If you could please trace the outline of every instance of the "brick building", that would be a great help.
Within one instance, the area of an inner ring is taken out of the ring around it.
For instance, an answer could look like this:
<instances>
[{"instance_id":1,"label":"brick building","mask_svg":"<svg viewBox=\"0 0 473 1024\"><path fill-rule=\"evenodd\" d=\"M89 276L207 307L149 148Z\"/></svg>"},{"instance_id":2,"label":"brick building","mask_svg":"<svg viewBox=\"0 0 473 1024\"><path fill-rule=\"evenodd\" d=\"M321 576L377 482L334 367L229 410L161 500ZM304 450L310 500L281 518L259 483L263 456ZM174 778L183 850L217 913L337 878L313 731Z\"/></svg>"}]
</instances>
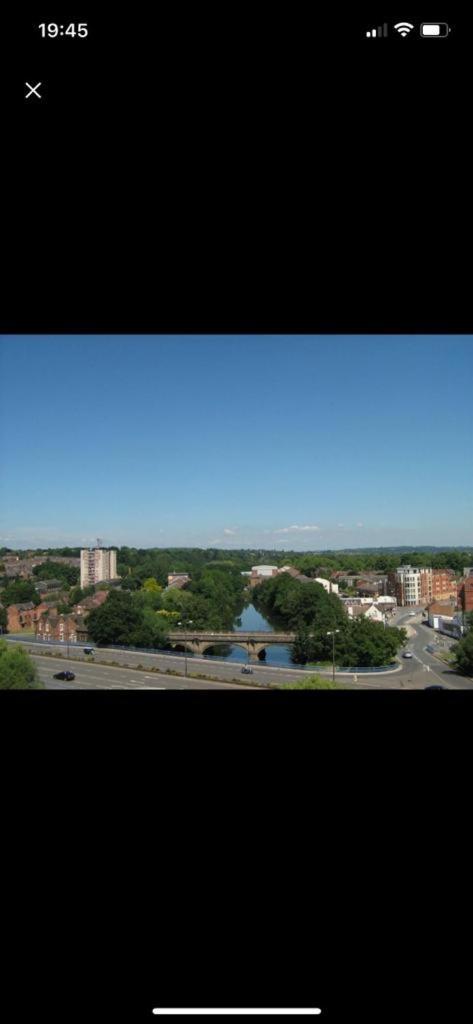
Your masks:
<instances>
[{"instance_id":1,"label":"brick building","mask_svg":"<svg viewBox=\"0 0 473 1024\"><path fill-rule=\"evenodd\" d=\"M60 590L64 587L64 580L52 579L45 580L40 580L34 584L35 590L39 593L45 593Z\"/></svg>"},{"instance_id":2,"label":"brick building","mask_svg":"<svg viewBox=\"0 0 473 1024\"><path fill-rule=\"evenodd\" d=\"M96 593L84 599L75 605L73 609L74 613L78 615L83 615L100 606L107 600L109 593L108 591L97 591Z\"/></svg>"},{"instance_id":3,"label":"brick building","mask_svg":"<svg viewBox=\"0 0 473 1024\"><path fill-rule=\"evenodd\" d=\"M41 616L36 624L36 635L38 639L73 643L78 642L87 642L88 638L88 634L86 624L83 616L72 614L50 614L46 613Z\"/></svg>"},{"instance_id":4,"label":"brick building","mask_svg":"<svg viewBox=\"0 0 473 1024\"><path fill-rule=\"evenodd\" d=\"M7 611L7 628L10 633L17 633L34 629L38 620L44 612L51 610L50 606L46 601L36 606L31 602L25 602L8 606Z\"/></svg>"},{"instance_id":5,"label":"brick building","mask_svg":"<svg viewBox=\"0 0 473 1024\"><path fill-rule=\"evenodd\" d=\"M453 571L449 569L433 569L432 573L431 592L430 596L433 601L445 601L450 598L457 599L457 586Z\"/></svg>"},{"instance_id":6,"label":"brick building","mask_svg":"<svg viewBox=\"0 0 473 1024\"><path fill-rule=\"evenodd\" d=\"M446 569L433 569L429 567L413 567L409 565L403 565L394 572L389 574L390 592L395 594L398 604L402 606L419 605L426 605L434 601L444 601L457 596L457 587L452 570Z\"/></svg>"},{"instance_id":7,"label":"brick building","mask_svg":"<svg viewBox=\"0 0 473 1024\"><path fill-rule=\"evenodd\" d=\"M45 554L44 555L34 556L5 555L0 560L5 564L5 574L10 577L30 578L33 569L47 561L76 567L80 567L80 559L76 557L57 556Z\"/></svg>"},{"instance_id":8,"label":"brick building","mask_svg":"<svg viewBox=\"0 0 473 1024\"><path fill-rule=\"evenodd\" d=\"M273 565L258 565L252 567L249 579L250 588L257 586L267 579L278 575L278 567Z\"/></svg>"},{"instance_id":9,"label":"brick building","mask_svg":"<svg viewBox=\"0 0 473 1024\"><path fill-rule=\"evenodd\" d=\"M164 589L181 589L185 587L190 581L191 577L186 573L170 573L167 577L167 587Z\"/></svg>"},{"instance_id":10,"label":"brick building","mask_svg":"<svg viewBox=\"0 0 473 1024\"><path fill-rule=\"evenodd\" d=\"M470 575L465 578L461 579L457 587L457 600L459 609L464 613L473 612L473 575Z\"/></svg>"},{"instance_id":11,"label":"brick building","mask_svg":"<svg viewBox=\"0 0 473 1024\"><path fill-rule=\"evenodd\" d=\"M10 633L16 633L30 629L33 625L33 618L36 608L33 602L26 602L11 605L7 607L7 628Z\"/></svg>"}]
</instances>

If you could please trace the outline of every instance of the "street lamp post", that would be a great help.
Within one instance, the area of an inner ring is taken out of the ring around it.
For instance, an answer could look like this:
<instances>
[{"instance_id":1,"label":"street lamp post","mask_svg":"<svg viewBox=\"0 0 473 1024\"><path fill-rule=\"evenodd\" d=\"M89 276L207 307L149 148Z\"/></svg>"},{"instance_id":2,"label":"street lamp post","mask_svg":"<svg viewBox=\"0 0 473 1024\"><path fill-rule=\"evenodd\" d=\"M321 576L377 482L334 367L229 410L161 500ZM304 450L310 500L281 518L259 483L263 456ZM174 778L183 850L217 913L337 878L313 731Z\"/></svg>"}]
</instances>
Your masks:
<instances>
[{"instance_id":1,"label":"street lamp post","mask_svg":"<svg viewBox=\"0 0 473 1024\"><path fill-rule=\"evenodd\" d=\"M327 631L327 636L332 636L332 644L333 664L332 679L335 683L335 635L341 631L338 629L331 631Z\"/></svg>"},{"instance_id":2,"label":"street lamp post","mask_svg":"<svg viewBox=\"0 0 473 1024\"><path fill-rule=\"evenodd\" d=\"M185 632L184 631L185 665L185 677L187 677L187 648L186 644L187 640L187 634L186 625L189 626L193 624L193 620L187 620L187 622L178 622L178 626L184 628Z\"/></svg>"}]
</instances>

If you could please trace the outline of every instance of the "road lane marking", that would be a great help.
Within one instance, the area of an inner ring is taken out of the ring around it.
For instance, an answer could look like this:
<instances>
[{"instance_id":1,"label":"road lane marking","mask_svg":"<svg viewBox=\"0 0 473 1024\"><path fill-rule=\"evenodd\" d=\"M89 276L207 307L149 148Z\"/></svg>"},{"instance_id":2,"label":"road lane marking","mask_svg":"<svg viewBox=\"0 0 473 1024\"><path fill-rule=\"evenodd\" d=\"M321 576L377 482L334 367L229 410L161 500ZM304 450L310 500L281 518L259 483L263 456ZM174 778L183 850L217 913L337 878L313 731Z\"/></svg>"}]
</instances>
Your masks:
<instances>
[{"instance_id":1,"label":"road lane marking","mask_svg":"<svg viewBox=\"0 0 473 1024\"><path fill-rule=\"evenodd\" d=\"M421 658L414 654L415 659L422 665L424 669L428 669L429 673L430 673L436 678L437 678L442 685L446 685L444 679L437 674L431 666L421 660Z\"/></svg>"}]
</instances>

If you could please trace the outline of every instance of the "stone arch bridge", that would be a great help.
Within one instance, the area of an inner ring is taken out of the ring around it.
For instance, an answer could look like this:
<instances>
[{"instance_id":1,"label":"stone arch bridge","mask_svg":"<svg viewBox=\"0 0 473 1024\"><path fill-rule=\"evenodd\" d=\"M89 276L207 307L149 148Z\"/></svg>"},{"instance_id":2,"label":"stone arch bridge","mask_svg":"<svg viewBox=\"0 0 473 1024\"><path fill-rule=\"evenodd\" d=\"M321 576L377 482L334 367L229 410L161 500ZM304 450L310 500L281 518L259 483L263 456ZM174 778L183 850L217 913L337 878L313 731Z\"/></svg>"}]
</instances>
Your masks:
<instances>
[{"instance_id":1,"label":"stone arch bridge","mask_svg":"<svg viewBox=\"0 0 473 1024\"><path fill-rule=\"evenodd\" d=\"M292 644L295 639L295 634L290 632L272 632L268 631L254 632L219 632L201 631L184 633L180 631L171 631L168 635L168 641L175 647L179 646L197 655L202 655L211 647L220 644L242 647L248 653L251 660L257 660L259 655L268 645L279 644L283 645Z\"/></svg>"}]
</instances>

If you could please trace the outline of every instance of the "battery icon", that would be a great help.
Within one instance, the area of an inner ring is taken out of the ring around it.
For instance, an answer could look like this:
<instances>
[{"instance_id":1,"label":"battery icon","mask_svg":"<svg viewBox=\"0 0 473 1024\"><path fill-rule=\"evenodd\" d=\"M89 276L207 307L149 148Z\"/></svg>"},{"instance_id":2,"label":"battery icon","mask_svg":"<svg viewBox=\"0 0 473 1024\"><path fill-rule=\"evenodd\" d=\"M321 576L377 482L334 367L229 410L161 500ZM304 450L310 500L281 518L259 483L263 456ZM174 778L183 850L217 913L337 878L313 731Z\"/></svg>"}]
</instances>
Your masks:
<instances>
[{"instance_id":1,"label":"battery icon","mask_svg":"<svg viewBox=\"0 0 473 1024\"><path fill-rule=\"evenodd\" d=\"M447 23L422 23L420 27L420 32L421 36L427 38L445 37L450 33L450 29Z\"/></svg>"}]
</instances>

